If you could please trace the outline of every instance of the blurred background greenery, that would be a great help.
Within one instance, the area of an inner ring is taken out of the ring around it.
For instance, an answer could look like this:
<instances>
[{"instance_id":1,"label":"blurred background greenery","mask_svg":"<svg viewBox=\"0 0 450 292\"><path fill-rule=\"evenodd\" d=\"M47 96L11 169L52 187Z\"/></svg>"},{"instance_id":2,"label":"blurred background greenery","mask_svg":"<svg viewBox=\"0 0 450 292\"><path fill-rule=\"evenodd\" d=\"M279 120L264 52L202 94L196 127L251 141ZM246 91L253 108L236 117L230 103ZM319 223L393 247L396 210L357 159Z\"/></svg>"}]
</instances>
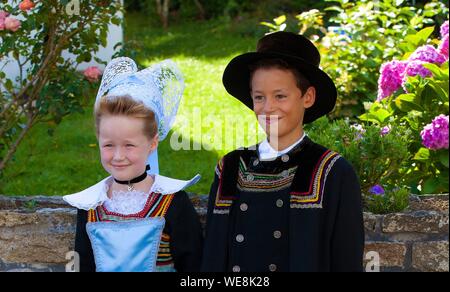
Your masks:
<instances>
[{"instance_id":1,"label":"blurred background greenery","mask_svg":"<svg viewBox=\"0 0 450 292\"><path fill-rule=\"evenodd\" d=\"M339 13L324 8L334 5L345 5L352 1L338 1L286 0L275 1L223 0L149 0L143 1L125 0L124 43L121 54L129 56L136 60L141 68L167 58L174 60L180 67L185 77L186 87L175 126L167 139L159 145L160 174L180 179L189 179L197 173L202 175L201 181L188 190L200 194L208 193L213 178L215 166L220 157L239 146L250 146L263 139L264 135L257 126L253 113L225 92L221 81L223 69L235 55L254 50L257 40L270 30L263 22L272 23L279 15L284 15L285 30L299 32L299 13L316 9L322 13L321 28L336 24L331 21ZM11 163L2 175L0 183L0 194L13 195L63 195L79 191L93 184L107 175L100 163L97 143L94 132L92 110L95 94L93 90L91 99L84 100L84 113L72 113L58 125L51 123L36 125L20 145ZM336 119L344 117L355 120L364 111L363 100L352 101L356 91L368 100L375 100L377 76L372 75L366 82L374 88L342 88L344 97L336 112L329 118ZM211 149L173 151L170 146L170 138L173 133L191 141L191 149L200 143L198 131L203 135L220 131L226 138L225 128L241 134L243 130L248 132L247 138L239 145L222 140L206 142ZM198 129L192 122L193 113L200 109L204 120L221 120L220 129L205 121ZM427 1L396 1L403 6L413 6L420 10ZM396 54L379 58L373 66L375 73L385 59ZM437 23L442 23L446 16L438 14L429 16ZM331 70L338 72L331 55L326 61ZM331 147L337 138L331 135L329 141L319 141ZM322 119L315 127L325 127ZM342 110L347 104L351 106L351 110ZM400 142L391 141L394 146L398 147ZM360 80L353 80L356 85L360 84ZM156 2L161 3L161 8L157 7ZM166 14L163 6L167 4ZM342 126L333 128L338 131ZM350 60L353 56L345 55ZM391 149L386 149L387 156Z\"/></svg>"}]
</instances>

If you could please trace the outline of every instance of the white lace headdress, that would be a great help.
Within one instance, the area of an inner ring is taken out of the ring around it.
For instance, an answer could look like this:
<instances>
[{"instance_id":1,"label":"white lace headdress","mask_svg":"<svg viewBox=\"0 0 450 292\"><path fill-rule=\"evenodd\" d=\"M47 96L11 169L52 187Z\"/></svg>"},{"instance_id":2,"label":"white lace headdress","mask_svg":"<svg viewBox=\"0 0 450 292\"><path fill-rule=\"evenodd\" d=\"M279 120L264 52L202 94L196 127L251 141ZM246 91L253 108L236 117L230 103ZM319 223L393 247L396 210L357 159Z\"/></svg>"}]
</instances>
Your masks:
<instances>
[{"instance_id":1,"label":"white lace headdress","mask_svg":"<svg viewBox=\"0 0 450 292\"><path fill-rule=\"evenodd\" d=\"M153 65L143 70L139 71L135 62L131 59L127 57L114 58L109 62L105 69L97 96L95 106L99 103L100 99L104 96L109 99L113 99L122 96L129 96L138 102L142 102L148 108L154 112L158 127L159 141L162 141L167 135L173 125L184 88L184 81L181 72L173 61L169 60L165 60L159 63Z\"/></svg>"}]
</instances>

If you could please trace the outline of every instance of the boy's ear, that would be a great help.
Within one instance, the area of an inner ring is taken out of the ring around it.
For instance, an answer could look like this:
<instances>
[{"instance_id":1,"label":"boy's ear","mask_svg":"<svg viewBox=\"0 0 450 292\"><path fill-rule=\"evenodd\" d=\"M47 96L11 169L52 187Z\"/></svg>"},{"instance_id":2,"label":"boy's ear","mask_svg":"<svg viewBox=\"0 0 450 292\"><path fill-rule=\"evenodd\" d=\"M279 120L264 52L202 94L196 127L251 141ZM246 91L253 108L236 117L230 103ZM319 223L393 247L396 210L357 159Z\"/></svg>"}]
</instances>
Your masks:
<instances>
[{"instance_id":1,"label":"boy's ear","mask_svg":"<svg viewBox=\"0 0 450 292\"><path fill-rule=\"evenodd\" d=\"M316 91L315 87L311 86L307 89L307 90L303 97L303 104L305 109L309 108L314 105L316 96Z\"/></svg>"}]
</instances>

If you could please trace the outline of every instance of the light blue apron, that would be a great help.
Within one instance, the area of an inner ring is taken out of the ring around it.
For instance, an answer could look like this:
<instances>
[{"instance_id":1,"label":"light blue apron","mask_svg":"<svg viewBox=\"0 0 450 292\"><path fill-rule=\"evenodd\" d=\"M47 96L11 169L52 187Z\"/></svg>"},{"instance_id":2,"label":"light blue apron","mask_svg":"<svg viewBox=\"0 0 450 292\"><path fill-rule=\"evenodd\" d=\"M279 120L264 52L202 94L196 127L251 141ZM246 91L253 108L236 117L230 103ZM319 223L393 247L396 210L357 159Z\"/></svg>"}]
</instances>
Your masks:
<instances>
[{"instance_id":1,"label":"light blue apron","mask_svg":"<svg viewBox=\"0 0 450 292\"><path fill-rule=\"evenodd\" d=\"M97 272L152 272L156 270L156 264L160 241L165 222L164 217L152 217L138 220L115 222L90 222L86 224L87 233L91 241Z\"/></svg>"}]
</instances>

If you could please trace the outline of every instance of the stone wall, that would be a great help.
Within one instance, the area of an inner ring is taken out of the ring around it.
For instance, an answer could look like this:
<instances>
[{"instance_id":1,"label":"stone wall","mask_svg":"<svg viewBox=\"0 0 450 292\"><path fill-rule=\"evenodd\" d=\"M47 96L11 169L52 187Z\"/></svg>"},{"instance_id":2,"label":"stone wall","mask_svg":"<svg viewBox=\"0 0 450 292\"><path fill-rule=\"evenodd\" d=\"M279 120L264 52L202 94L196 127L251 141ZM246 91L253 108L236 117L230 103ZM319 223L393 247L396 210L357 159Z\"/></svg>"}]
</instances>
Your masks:
<instances>
[{"instance_id":1,"label":"stone wall","mask_svg":"<svg viewBox=\"0 0 450 292\"><path fill-rule=\"evenodd\" d=\"M369 251L379 251L381 271L449 271L449 215L448 210L449 199L448 195L438 195L440 196L413 197L411 201L409 211L401 213L394 213L383 215L376 215L369 213L364 213L364 220L366 235L366 253Z\"/></svg>"},{"instance_id":2,"label":"stone wall","mask_svg":"<svg viewBox=\"0 0 450 292\"><path fill-rule=\"evenodd\" d=\"M449 271L448 236L449 232L448 221L448 195L437 195L411 199L411 206L407 212L382 215L376 215L369 213L364 213L364 221L366 233L366 244L365 263L368 270L377 270L377 259L379 259L380 271ZM10 197L0 196L0 271L64 271L67 263L66 254L73 249L76 223L76 210L67 206L60 197ZM201 218L203 225L205 222L206 204L207 198L203 196L192 196L191 198Z\"/></svg>"}]
</instances>

